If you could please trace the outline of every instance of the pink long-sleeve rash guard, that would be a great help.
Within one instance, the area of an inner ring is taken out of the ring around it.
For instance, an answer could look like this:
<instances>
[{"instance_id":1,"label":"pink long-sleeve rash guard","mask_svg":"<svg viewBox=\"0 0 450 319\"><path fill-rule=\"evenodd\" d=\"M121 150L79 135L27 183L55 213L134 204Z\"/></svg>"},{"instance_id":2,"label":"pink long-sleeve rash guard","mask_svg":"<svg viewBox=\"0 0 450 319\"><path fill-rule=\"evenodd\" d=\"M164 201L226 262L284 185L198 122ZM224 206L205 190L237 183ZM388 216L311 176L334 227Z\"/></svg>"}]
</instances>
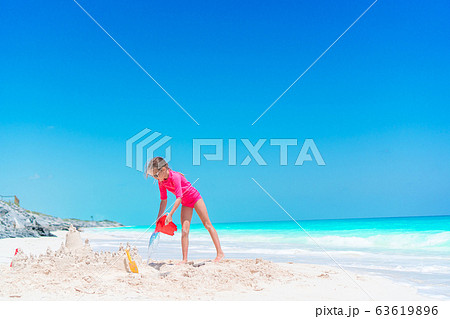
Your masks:
<instances>
[{"instance_id":1,"label":"pink long-sleeve rash guard","mask_svg":"<svg viewBox=\"0 0 450 319\"><path fill-rule=\"evenodd\" d=\"M182 202L181 202L183 206L194 207L195 203L201 198L200 194L182 174L173 170L169 170L169 177L162 181L158 181L159 188L160 192L160 196L161 200L167 200L167 190L174 194L177 199L182 197Z\"/></svg>"}]
</instances>

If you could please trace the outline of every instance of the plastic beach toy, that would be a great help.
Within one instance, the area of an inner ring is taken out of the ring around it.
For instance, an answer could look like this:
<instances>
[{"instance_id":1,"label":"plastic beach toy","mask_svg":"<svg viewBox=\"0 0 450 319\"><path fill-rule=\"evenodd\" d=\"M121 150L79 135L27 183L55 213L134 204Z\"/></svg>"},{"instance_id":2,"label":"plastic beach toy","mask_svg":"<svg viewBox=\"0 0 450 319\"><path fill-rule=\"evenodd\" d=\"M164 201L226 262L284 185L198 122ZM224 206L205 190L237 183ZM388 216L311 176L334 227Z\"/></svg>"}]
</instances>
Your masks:
<instances>
[{"instance_id":1,"label":"plastic beach toy","mask_svg":"<svg viewBox=\"0 0 450 319\"><path fill-rule=\"evenodd\" d=\"M18 247L15 251L14 257L15 256L16 256L18 252ZM10 267L12 267L12 263L11 261Z\"/></svg>"},{"instance_id":2,"label":"plastic beach toy","mask_svg":"<svg viewBox=\"0 0 450 319\"><path fill-rule=\"evenodd\" d=\"M138 268L135 261L132 260L129 252L129 249L127 249L126 252L129 262L130 271L134 273L138 273Z\"/></svg>"},{"instance_id":3,"label":"plastic beach toy","mask_svg":"<svg viewBox=\"0 0 450 319\"><path fill-rule=\"evenodd\" d=\"M167 225L165 225L166 215L164 215L160 217L160 218L157 222L155 229L155 232L160 232L168 235L173 236L175 231L177 231L177 226L172 222L171 222Z\"/></svg>"}]
</instances>

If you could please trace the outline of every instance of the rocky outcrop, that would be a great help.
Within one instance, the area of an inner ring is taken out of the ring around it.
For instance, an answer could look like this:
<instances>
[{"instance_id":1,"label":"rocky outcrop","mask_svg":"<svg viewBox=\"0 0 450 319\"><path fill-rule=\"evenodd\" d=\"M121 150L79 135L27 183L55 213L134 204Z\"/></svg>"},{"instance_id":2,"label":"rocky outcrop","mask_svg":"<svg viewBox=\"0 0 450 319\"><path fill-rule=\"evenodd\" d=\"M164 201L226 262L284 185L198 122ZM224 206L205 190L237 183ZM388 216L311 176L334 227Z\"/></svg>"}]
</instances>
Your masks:
<instances>
[{"instance_id":1,"label":"rocky outcrop","mask_svg":"<svg viewBox=\"0 0 450 319\"><path fill-rule=\"evenodd\" d=\"M0 201L0 238L31 237L50 236L54 236L50 231L63 230L68 230L71 224L72 225L77 228L98 227L119 227L124 225L111 221L86 221L75 219L63 219L56 217L30 211L11 203Z\"/></svg>"}]
</instances>

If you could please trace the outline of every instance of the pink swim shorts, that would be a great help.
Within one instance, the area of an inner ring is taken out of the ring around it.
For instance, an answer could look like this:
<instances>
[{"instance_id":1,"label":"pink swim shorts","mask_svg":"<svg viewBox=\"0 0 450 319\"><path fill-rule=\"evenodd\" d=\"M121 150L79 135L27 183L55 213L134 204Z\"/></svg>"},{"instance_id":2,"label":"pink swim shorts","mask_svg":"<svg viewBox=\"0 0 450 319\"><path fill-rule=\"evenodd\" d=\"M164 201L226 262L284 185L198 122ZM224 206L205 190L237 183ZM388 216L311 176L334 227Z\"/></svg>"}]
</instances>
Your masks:
<instances>
[{"instance_id":1,"label":"pink swim shorts","mask_svg":"<svg viewBox=\"0 0 450 319\"><path fill-rule=\"evenodd\" d=\"M202 198L199 192L197 191L193 194L185 194L182 199L181 203L184 207L185 206L193 208L196 202Z\"/></svg>"}]
</instances>

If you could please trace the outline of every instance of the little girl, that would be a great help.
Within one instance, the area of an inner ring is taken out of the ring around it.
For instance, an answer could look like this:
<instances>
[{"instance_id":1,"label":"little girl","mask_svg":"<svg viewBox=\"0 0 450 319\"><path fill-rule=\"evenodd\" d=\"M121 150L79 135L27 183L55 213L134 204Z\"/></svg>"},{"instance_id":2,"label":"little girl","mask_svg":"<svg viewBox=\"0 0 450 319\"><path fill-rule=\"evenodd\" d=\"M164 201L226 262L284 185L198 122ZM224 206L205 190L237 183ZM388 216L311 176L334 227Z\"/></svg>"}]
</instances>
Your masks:
<instances>
[{"instance_id":1,"label":"little girl","mask_svg":"<svg viewBox=\"0 0 450 319\"><path fill-rule=\"evenodd\" d=\"M166 161L161 157L155 157L149 163L146 170L146 176L150 175L158 180L161 201L158 215L158 219L163 215L167 204L167 189L176 196L176 200L171 210L166 218L166 224L172 221L172 217L174 213L178 208L181 202L181 215L182 235L181 239L183 260L180 262L186 264L187 260L189 239L188 238L193 211L195 209L204 226L208 231L216 248L217 255L214 261L218 262L224 258L224 254L221 248L217 232L212 225L204 202L198 191L187 181L183 174L174 171L170 169Z\"/></svg>"}]
</instances>

